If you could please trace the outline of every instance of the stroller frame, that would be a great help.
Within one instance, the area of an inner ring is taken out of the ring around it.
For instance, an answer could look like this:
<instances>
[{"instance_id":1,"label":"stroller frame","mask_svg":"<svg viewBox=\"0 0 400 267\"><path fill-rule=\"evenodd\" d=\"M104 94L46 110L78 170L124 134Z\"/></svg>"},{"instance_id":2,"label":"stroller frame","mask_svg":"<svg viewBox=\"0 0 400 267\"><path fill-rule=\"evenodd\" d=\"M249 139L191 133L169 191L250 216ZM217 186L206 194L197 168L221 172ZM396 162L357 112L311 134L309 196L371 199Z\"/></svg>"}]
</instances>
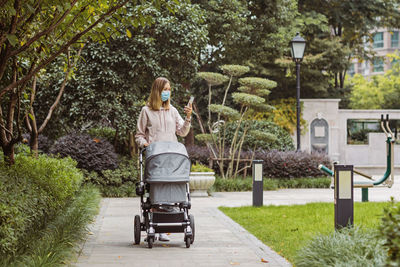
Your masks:
<instances>
[{"instance_id":1,"label":"stroller frame","mask_svg":"<svg viewBox=\"0 0 400 267\"><path fill-rule=\"evenodd\" d=\"M147 148L142 148L139 155L140 169L140 181L136 185L136 193L140 198L141 215L135 215L134 222L134 243L139 245L141 236L141 231L145 231L147 234L146 240L149 248L152 248L155 240L155 233L184 233L184 241L188 249L194 241L195 233L194 216L188 213L191 207L189 187L189 181L180 183L185 183L186 192L186 197L185 201L182 201L170 203L165 202L159 203L154 203L151 198L151 183L147 182L143 174L143 152L147 151ZM163 142L161 143L179 144L184 147L183 144L176 142ZM186 156L190 167L190 161L186 154ZM187 180L189 176L189 173L187 173ZM162 212L162 210L166 210L166 212ZM154 185L156 189L157 188L155 183ZM150 146L154 144L153 142Z\"/></svg>"}]
</instances>

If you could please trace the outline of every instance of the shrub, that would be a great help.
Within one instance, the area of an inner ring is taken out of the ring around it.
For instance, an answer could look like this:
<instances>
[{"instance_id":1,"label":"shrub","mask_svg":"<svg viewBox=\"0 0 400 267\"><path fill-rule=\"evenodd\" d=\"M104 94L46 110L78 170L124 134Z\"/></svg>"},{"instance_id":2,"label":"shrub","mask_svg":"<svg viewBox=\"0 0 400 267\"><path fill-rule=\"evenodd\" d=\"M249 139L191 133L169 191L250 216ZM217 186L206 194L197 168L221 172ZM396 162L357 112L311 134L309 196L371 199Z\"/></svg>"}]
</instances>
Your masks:
<instances>
[{"instance_id":1,"label":"shrub","mask_svg":"<svg viewBox=\"0 0 400 267\"><path fill-rule=\"evenodd\" d=\"M380 233L382 234L385 241L384 244L388 251L388 255L386 263L387 266L399 266L400 262L400 202L394 202L393 197L388 208L384 208L384 214L382 219L382 223L380 227Z\"/></svg>"},{"instance_id":2,"label":"shrub","mask_svg":"<svg viewBox=\"0 0 400 267\"><path fill-rule=\"evenodd\" d=\"M60 209L64 206L79 187L83 177L81 172L76 168L76 162L70 158L60 159L51 158L45 155L41 155L36 159L26 155L24 153L16 154L15 164L7 167L4 163L0 165L0 258L5 255L11 255L15 254L17 250L23 250L25 247L25 240L39 230L43 228L46 224L56 213Z\"/></svg>"},{"instance_id":3,"label":"shrub","mask_svg":"<svg viewBox=\"0 0 400 267\"><path fill-rule=\"evenodd\" d=\"M208 166L209 164L210 155L207 147L206 146L202 146L192 145L194 146L190 146L186 147L189 157L192 163L196 163L201 164Z\"/></svg>"},{"instance_id":4,"label":"shrub","mask_svg":"<svg viewBox=\"0 0 400 267\"><path fill-rule=\"evenodd\" d=\"M377 233L372 230L362 230L356 227L354 228L345 228L339 231L336 231L329 235L320 235L313 239L308 245L301 249L295 259L295 266L301 267L338 266L383 266L386 258L387 250L383 248L383 240L377 237Z\"/></svg>"},{"instance_id":5,"label":"shrub","mask_svg":"<svg viewBox=\"0 0 400 267\"><path fill-rule=\"evenodd\" d=\"M41 134L39 134L38 137L38 149L43 152L45 153L49 153L50 149L54 142L54 141L45 136ZM23 134L23 138L26 139L27 144L29 145L30 143L30 138L31 138L30 134Z\"/></svg>"},{"instance_id":6,"label":"shrub","mask_svg":"<svg viewBox=\"0 0 400 267\"><path fill-rule=\"evenodd\" d=\"M314 153L310 154L306 152L284 151L278 151L275 150L271 151L257 151L254 158L263 160L263 173L264 177L279 178L318 177L325 176L318 168L319 163L328 166L331 164L329 158L324 154ZM209 166L209 153L207 147L193 146L189 146L187 150L191 161L194 162ZM251 158L251 152L245 151L241 151L241 159ZM214 162L213 169L219 175L219 169L215 160ZM248 168L248 173L251 174L251 168ZM225 168L227 167L227 163L225 163ZM243 163L240 164L243 168Z\"/></svg>"},{"instance_id":7,"label":"shrub","mask_svg":"<svg viewBox=\"0 0 400 267\"><path fill-rule=\"evenodd\" d=\"M293 141L288 132L287 132L279 126L272 122L264 121L259 121L256 120L247 122L251 124L249 131L257 130L272 134L277 137L275 141L271 142L267 142L253 138L245 138L242 149L249 150L255 148L257 149L270 150L289 151L294 149ZM229 143L229 140L233 139L234 132L236 129L236 123L228 123L226 131L226 142ZM243 123L239 130L239 134L238 138L242 137L243 129Z\"/></svg>"},{"instance_id":8,"label":"shrub","mask_svg":"<svg viewBox=\"0 0 400 267\"><path fill-rule=\"evenodd\" d=\"M50 151L53 154L57 154L63 157L69 156L78 162L78 168L85 169L89 171L95 171L99 172L103 170L114 169L118 167L117 159L117 155L114 151L114 147L107 141L102 139L93 138L86 134L72 133L72 134L62 137L56 141Z\"/></svg>"},{"instance_id":9,"label":"shrub","mask_svg":"<svg viewBox=\"0 0 400 267\"><path fill-rule=\"evenodd\" d=\"M96 128L91 128L88 130L88 134L93 138L97 138L104 139L111 143L114 141L115 133L116 135L116 130L110 127L94 127Z\"/></svg>"},{"instance_id":10,"label":"shrub","mask_svg":"<svg viewBox=\"0 0 400 267\"><path fill-rule=\"evenodd\" d=\"M104 197L128 197L135 196L135 184L139 178L139 172L136 166L137 160L135 159L130 159L125 157L121 157L119 167L113 170L106 170L99 172L94 172L84 171L85 183L95 185L101 192Z\"/></svg>"},{"instance_id":11,"label":"shrub","mask_svg":"<svg viewBox=\"0 0 400 267\"><path fill-rule=\"evenodd\" d=\"M308 177L319 177L323 176L322 172L318 169L318 165L322 164L330 166L330 161L328 157L324 154L314 153L310 154L306 152L301 152L289 151L285 152L275 151L270 151L266 152L257 152L254 158L263 160L263 172L264 176L269 177L278 178L280 177L285 178Z\"/></svg>"},{"instance_id":12,"label":"shrub","mask_svg":"<svg viewBox=\"0 0 400 267\"><path fill-rule=\"evenodd\" d=\"M202 164L192 164L191 169L192 172L213 172L213 169L211 169L206 166Z\"/></svg>"},{"instance_id":13,"label":"shrub","mask_svg":"<svg viewBox=\"0 0 400 267\"><path fill-rule=\"evenodd\" d=\"M229 179L223 179L217 176L212 190L214 191L221 192L233 192L252 191L252 178L247 178L241 179L243 178ZM278 180L274 179L264 179L263 184L263 190L274 190L278 189Z\"/></svg>"},{"instance_id":14,"label":"shrub","mask_svg":"<svg viewBox=\"0 0 400 267\"><path fill-rule=\"evenodd\" d=\"M57 212L57 214L45 228L34 235L29 237L26 243L27 247L25 251L21 251L18 255L0 258L0 266L58 266L71 265L71 260L75 261L74 256L76 256L76 243L80 242L87 234L87 225L91 222L98 211L99 203L101 199L100 195L97 189L89 187L84 187L78 191L65 207Z\"/></svg>"},{"instance_id":15,"label":"shrub","mask_svg":"<svg viewBox=\"0 0 400 267\"><path fill-rule=\"evenodd\" d=\"M331 182L331 178L322 177L320 178L305 178L289 179L285 179L263 178L263 190L275 190L281 188L329 188ZM231 179L223 179L217 176L213 187L213 191L222 192L233 192L252 191L252 177L241 178Z\"/></svg>"}]
</instances>

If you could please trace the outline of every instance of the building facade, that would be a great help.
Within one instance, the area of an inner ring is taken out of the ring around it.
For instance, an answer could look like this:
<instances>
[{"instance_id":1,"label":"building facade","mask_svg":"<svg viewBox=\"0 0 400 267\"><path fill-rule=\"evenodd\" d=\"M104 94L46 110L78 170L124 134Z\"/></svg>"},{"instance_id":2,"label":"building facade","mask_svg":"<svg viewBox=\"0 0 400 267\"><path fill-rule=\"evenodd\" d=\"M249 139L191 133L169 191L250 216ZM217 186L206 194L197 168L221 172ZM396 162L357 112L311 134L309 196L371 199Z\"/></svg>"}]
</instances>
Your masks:
<instances>
[{"instance_id":1,"label":"building facade","mask_svg":"<svg viewBox=\"0 0 400 267\"><path fill-rule=\"evenodd\" d=\"M376 30L373 34L373 42L371 43L368 41L365 42L366 49L370 48L374 51L376 55L376 59L372 61L366 60L353 59L348 73L352 76L357 73L367 77L373 75L382 74L386 71L390 69L392 64L397 61L392 61L385 55L396 53L400 48L400 39L399 41L400 30L396 29L394 30L390 30L383 28L381 28Z\"/></svg>"}]
</instances>

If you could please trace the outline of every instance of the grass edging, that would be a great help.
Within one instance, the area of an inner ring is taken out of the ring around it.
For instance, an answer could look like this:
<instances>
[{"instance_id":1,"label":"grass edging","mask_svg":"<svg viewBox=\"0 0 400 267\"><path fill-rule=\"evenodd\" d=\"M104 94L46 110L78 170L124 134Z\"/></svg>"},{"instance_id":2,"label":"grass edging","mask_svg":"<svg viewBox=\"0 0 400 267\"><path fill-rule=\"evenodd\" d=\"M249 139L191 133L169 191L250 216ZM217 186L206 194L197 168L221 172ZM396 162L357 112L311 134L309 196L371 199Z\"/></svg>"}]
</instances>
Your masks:
<instances>
[{"instance_id":1,"label":"grass edging","mask_svg":"<svg viewBox=\"0 0 400 267\"><path fill-rule=\"evenodd\" d=\"M15 256L14 258L2 259L0 265L5 266L64 266L72 261L76 254L76 244L84 239L87 233L87 226L98 212L99 208L99 203L101 199L100 192L95 187L84 186L81 189L66 208L59 212L58 216L51 222L47 226L40 234L41 238L29 241L28 247L24 254Z\"/></svg>"},{"instance_id":2,"label":"grass edging","mask_svg":"<svg viewBox=\"0 0 400 267\"><path fill-rule=\"evenodd\" d=\"M283 205L277 206L271 205L260 207L243 206L239 207L219 207L220 210L269 247L288 260L293 263L295 256L301 248L305 247L314 237L328 235L334 232L334 207L333 203L310 203L299 205ZM377 229L381 222L384 207L388 206L389 202L355 202L354 224L364 229Z\"/></svg>"}]
</instances>

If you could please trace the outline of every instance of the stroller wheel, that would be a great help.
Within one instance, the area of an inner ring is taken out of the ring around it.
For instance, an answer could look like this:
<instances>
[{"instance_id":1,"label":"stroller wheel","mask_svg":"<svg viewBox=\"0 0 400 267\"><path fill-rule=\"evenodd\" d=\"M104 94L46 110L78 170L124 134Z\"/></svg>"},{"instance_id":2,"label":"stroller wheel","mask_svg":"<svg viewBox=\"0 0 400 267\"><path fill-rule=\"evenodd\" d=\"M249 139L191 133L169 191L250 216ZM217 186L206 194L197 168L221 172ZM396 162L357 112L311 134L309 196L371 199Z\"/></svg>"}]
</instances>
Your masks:
<instances>
[{"instance_id":1,"label":"stroller wheel","mask_svg":"<svg viewBox=\"0 0 400 267\"><path fill-rule=\"evenodd\" d=\"M191 242L191 238L189 237L187 237L185 238L186 248L190 248Z\"/></svg>"},{"instance_id":2,"label":"stroller wheel","mask_svg":"<svg viewBox=\"0 0 400 267\"><path fill-rule=\"evenodd\" d=\"M191 245L192 244L193 244L195 237L195 224L194 217L191 213L189 216L190 221L190 225L192 229Z\"/></svg>"},{"instance_id":3,"label":"stroller wheel","mask_svg":"<svg viewBox=\"0 0 400 267\"><path fill-rule=\"evenodd\" d=\"M141 229L140 216L138 215L136 215L134 219L134 241L136 245L140 243L141 235Z\"/></svg>"},{"instance_id":4,"label":"stroller wheel","mask_svg":"<svg viewBox=\"0 0 400 267\"><path fill-rule=\"evenodd\" d=\"M148 243L148 248L152 248L153 247L154 237L147 237Z\"/></svg>"}]
</instances>

